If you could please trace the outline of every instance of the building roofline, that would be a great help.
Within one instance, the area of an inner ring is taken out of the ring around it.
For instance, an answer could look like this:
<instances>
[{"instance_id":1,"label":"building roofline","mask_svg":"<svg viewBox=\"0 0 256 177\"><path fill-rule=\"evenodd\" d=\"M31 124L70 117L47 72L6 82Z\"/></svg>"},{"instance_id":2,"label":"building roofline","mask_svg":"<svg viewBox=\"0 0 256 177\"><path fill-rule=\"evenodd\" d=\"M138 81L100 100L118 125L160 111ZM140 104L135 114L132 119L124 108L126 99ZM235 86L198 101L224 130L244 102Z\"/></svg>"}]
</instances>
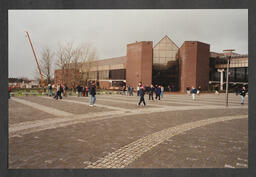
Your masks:
<instances>
[{"instance_id":1,"label":"building roofline","mask_svg":"<svg viewBox=\"0 0 256 177\"><path fill-rule=\"evenodd\" d=\"M132 45L138 44L147 43L149 42L152 43L152 41L135 41L137 42L127 44L127 46Z\"/></svg>"},{"instance_id":2,"label":"building roofline","mask_svg":"<svg viewBox=\"0 0 256 177\"><path fill-rule=\"evenodd\" d=\"M201 43L205 44L210 45L210 44L204 42L198 41L184 41L184 43L187 42L192 42Z\"/></svg>"},{"instance_id":3,"label":"building roofline","mask_svg":"<svg viewBox=\"0 0 256 177\"><path fill-rule=\"evenodd\" d=\"M179 48L176 44L172 39L170 39L168 35L166 35L161 39L160 40L153 48L155 48L166 36L179 50Z\"/></svg>"},{"instance_id":4,"label":"building roofline","mask_svg":"<svg viewBox=\"0 0 256 177\"><path fill-rule=\"evenodd\" d=\"M105 60L103 61L108 60L120 58L126 58L126 56L121 56L117 57L114 57L102 59L97 59L93 61L102 61Z\"/></svg>"}]
</instances>

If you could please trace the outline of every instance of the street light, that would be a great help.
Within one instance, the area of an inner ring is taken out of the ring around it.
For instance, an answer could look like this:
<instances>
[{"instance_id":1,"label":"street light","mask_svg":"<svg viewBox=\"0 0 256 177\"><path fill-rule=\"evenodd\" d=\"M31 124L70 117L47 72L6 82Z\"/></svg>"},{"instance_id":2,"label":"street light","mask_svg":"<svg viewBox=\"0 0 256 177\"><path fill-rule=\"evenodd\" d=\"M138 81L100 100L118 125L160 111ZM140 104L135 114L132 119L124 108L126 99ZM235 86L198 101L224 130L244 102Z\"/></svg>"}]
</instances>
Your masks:
<instances>
[{"instance_id":1,"label":"street light","mask_svg":"<svg viewBox=\"0 0 256 177\"><path fill-rule=\"evenodd\" d=\"M225 56L227 60L227 65L226 80L226 107L228 107L228 92L229 78L229 68L231 56L233 51L236 51L233 49L226 49L228 50L223 50Z\"/></svg>"}]
</instances>

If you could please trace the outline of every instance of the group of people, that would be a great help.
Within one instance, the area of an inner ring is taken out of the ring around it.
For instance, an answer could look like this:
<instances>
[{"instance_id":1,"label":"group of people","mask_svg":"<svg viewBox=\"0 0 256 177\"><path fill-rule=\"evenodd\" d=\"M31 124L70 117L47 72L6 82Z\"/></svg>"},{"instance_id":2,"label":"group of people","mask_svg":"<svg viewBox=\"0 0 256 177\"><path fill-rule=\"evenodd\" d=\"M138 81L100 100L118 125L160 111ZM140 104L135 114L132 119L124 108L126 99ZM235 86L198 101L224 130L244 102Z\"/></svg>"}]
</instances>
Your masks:
<instances>
[{"instance_id":1,"label":"group of people","mask_svg":"<svg viewBox=\"0 0 256 177\"><path fill-rule=\"evenodd\" d=\"M123 86L122 91L123 96L124 95L133 96L133 94L134 88L129 85L128 86L126 90L126 86Z\"/></svg>"},{"instance_id":2,"label":"group of people","mask_svg":"<svg viewBox=\"0 0 256 177\"><path fill-rule=\"evenodd\" d=\"M142 82L138 82L137 92L137 96L141 96L139 101L138 106L143 102L144 106L146 106L146 103L144 97L145 93L148 93L149 97L149 100L154 100L154 92L155 94L155 99L161 100L159 98L163 98L164 88L164 87L160 85L155 85L154 87L152 83L150 87L148 87L143 85ZM90 85L88 87L87 85L83 87L79 85L76 87L79 98L82 95L88 97L88 93L89 95L89 106L94 106L94 105L96 101L96 88L95 81L92 81ZM58 84L56 89L56 93L53 98L57 100L62 99L62 95L67 97L67 93L68 87L64 84L65 85ZM191 89L188 87L186 88L187 94L192 94L192 99L195 100L195 94L199 95L201 91L201 86L197 87L196 89L193 85ZM246 95L248 91L244 85L240 90L239 93L241 97L241 104L244 104L244 100ZM126 92L126 88L124 85L122 90L125 95L133 96L133 87L132 87L128 85L127 90L127 95ZM53 88L55 87L50 84L48 86L48 90L49 96L53 96ZM8 100L10 97L11 88L9 85L8 88Z\"/></svg>"},{"instance_id":3,"label":"group of people","mask_svg":"<svg viewBox=\"0 0 256 177\"><path fill-rule=\"evenodd\" d=\"M191 90L189 86L188 88L187 86L186 91L188 95L191 94L192 95L192 99L195 100L195 96L196 94L199 95L201 91L201 86L200 86L197 88L193 86L192 86Z\"/></svg>"},{"instance_id":4,"label":"group of people","mask_svg":"<svg viewBox=\"0 0 256 177\"><path fill-rule=\"evenodd\" d=\"M155 99L161 100L159 98L163 98L164 88L164 87L160 85L155 85L154 87L152 83L150 87L148 87L143 85L142 82L138 82L137 92L137 96L139 96L140 97L139 102L137 105L138 107L142 102L145 107L146 103L144 97L146 92L149 96L149 100L154 100L154 92L155 94ZM88 96L88 92L89 94L89 106L94 106L96 99L96 89L95 82L92 82L89 87L87 86L81 87L79 84L77 87L78 97L80 97L82 92L83 96ZM61 100L62 98L61 94L62 92L64 96L66 96L67 86L65 85L63 86L59 84L57 87L57 91L55 96L53 97L56 99L60 98ZM199 95L201 91L201 86L197 87L196 89L193 85L191 89L191 91L189 87L187 87L187 94L191 93L193 101L194 99L195 101L195 94ZM127 88L127 94L126 93L126 88L124 85L123 87L123 94L127 95L132 96L133 96L133 87L129 86ZM247 91L245 87L243 86L239 93L240 93L241 97L241 104L244 104L244 99L246 95ZM52 91L51 87L47 89Z\"/></svg>"},{"instance_id":5,"label":"group of people","mask_svg":"<svg viewBox=\"0 0 256 177\"><path fill-rule=\"evenodd\" d=\"M89 97L88 96L89 88L86 84L86 86L82 86L78 85L76 89L77 89L78 97L83 96Z\"/></svg>"},{"instance_id":6,"label":"group of people","mask_svg":"<svg viewBox=\"0 0 256 177\"><path fill-rule=\"evenodd\" d=\"M89 106L94 106L94 105L96 101L96 88L95 81L91 81L93 82L89 86L81 87L79 84L76 89L77 89L78 97L80 97L83 93L83 96L87 96L87 98L89 93ZM67 96L67 93L68 87L65 85L58 84L57 87L55 96L53 98L57 100L60 99L62 99L62 95L65 96ZM48 86L49 94L51 97L52 95L52 86L50 85Z\"/></svg>"},{"instance_id":7,"label":"group of people","mask_svg":"<svg viewBox=\"0 0 256 177\"><path fill-rule=\"evenodd\" d=\"M138 85L137 90L137 96L140 96L140 99L138 104L136 105L139 106L143 101L144 106L146 106L146 103L144 97L145 93L148 93L149 97L149 100L154 100L154 92L155 94L155 99L158 100L156 99L160 100L160 97L163 98L164 87L160 85L155 85L154 87L152 83L150 87L148 87L144 86L141 81Z\"/></svg>"}]
</instances>

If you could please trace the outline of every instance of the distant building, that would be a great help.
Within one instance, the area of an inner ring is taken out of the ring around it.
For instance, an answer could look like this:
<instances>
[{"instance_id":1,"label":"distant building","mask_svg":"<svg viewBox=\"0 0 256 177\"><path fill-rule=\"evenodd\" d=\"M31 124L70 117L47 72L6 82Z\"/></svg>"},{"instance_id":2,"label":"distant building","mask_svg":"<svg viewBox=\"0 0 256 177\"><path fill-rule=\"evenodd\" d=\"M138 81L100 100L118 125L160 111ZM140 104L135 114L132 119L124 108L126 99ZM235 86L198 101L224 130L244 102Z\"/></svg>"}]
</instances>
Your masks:
<instances>
[{"instance_id":1,"label":"distant building","mask_svg":"<svg viewBox=\"0 0 256 177\"><path fill-rule=\"evenodd\" d=\"M225 75L226 61L224 53L210 52L210 44L197 41L185 41L180 48L167 36L165 36L153 47L153 41L144 41L132 43L127 45L127 52L125 56L94 61L90 67L90 71L88 73L84 68L85 63L79 63L79 72L83 78L82 80L92 81L93 80L97 82L98 87L106 89L116 89L121 87L124 85L129 85L136 88L139 81L145 85L149 86L151 83L164 86L165 88L170 87L172 91L178 91L185 92L187 87L197 87L201 86L201 90L208 90L211 84L220 85L221 83L221 74L219 71L223 69L222 78L225 82ZM233 83L246 84L248 81L248 56L235 53L231 53L232 57L230 67L230 82ZM66 84L70 87L74 86L71 81L75 78L72 66L70 70L64 72L69 72L68 77L64 83L62 70L55 70L55 84L61 83ZM86 84L84 81L80 84Z\"/></svg>"},{"instance_id":2,"label":"distant building","mask_svg":"<svg viewBox=\"0 0 256 177\"><path fill-rule=\"evenodd\" d=\"M247 85L248 83L248 56L246 53L245 55L234 53L230 53L231 58L229 72L229 82L231 86ZM226 86L224 84L226 80L226 75L227 61L225 57L224 53L215 53L211 52L210 55L210 72L209 76L210 84L219 86L221 90Z\"/></svg>"},{"instance_id":3,"label":"distant building","mask_svg":"<svg viewBox=\"0 0 256 177\"><path fill-rule=\"evenodd\" d=\"M35 80L30 80L14 79L9 79L8 86L11 86L13 88L38 88L40 85L39 81Z\"/></svg>"}]
</instances>

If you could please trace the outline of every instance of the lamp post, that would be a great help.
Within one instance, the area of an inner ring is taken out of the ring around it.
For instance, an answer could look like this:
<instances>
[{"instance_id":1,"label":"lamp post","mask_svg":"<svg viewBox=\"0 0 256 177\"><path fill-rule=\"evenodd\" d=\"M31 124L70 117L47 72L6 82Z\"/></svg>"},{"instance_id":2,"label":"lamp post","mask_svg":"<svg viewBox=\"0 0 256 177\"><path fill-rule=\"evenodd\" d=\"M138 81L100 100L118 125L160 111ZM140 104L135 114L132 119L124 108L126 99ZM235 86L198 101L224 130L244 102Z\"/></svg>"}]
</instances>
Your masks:
<instances>
[{"instance_id":1,"label":"lamp post","mask_svg":"<svg viewBox=\"0 0 256 177\"><path fill-rule=\"evenodd\" d=\"M223 50L224 53L226 57L227 61L227 65L226 80L226 107L228 107L228 94L229 80L229 68L231 56L233 51L236 51L233 49L226 49L228 50Z\"/></svg>"}]
</instances>

